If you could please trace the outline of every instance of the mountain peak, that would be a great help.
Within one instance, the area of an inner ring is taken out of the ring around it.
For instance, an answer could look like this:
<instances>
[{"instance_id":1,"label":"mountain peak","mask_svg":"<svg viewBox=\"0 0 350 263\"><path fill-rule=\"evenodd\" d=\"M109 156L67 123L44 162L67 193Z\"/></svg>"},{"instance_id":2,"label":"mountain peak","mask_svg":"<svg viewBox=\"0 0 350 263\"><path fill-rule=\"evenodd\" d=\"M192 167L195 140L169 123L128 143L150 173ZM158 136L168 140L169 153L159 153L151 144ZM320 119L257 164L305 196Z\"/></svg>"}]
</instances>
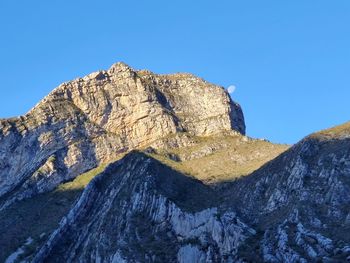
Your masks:
<instances>
[{"instance_id":1,"label":"mountain peak","mask_svg":"<svg viewBox=\"0 0 350 263\"><path fill-rule=\"evenodd\" d=\"M109 69L108 72L111 74L117 74L121 72L132 71L134 71L130 66L123 62L116 62L118 63L114 63Z\"/></svg>"},{"instance_id":2,"label":"mountain peak","mask_svg":"<svg viewBox=\"0 0 350 263\"><path fill-rule=\"evenodd\" d=\"M123 62L118 62L108 70L102 70L60 85L23 117L12 120L2 120L0 124L0 149L6 153L11 146L13 154L0 155L1 168L0 173L0 197L11 192L12 197L0 199L0 209L8 206L17 200L50 190L62 182L69 180L103 162L111 161L120 153L140 148L165 137L180 133L186 133L196 136L207 136L223 132L245 133L245 125L242 110L238 104L234 103L222 87L211 84L198 78L176 77L171 75L139 74ZM45 176L39 176L35 171L49 167ZM55 162L47 166L50 157L55 157Z\"/></svg>"},{"instance_id":3,"label":"mountain peak","mask_svg":"<svg viewBox=\"0 0 350 263\"><path fill-rule=\"evenodd\" d=\"M344 262L350 260L350 239L347 231L350 227L350 198L349 123L313 134L290 148L246 137L243 113L239 104L233 101L225 89L190 74L182 73L159 75L146 70L137 71L120 61L109 69L99 71L63 84L54 90L25 116L0 121L0 231L4 237L0 241L0 262L12 252L10 258L30 262L261 262Z\"/></svg>"}]
</instances>

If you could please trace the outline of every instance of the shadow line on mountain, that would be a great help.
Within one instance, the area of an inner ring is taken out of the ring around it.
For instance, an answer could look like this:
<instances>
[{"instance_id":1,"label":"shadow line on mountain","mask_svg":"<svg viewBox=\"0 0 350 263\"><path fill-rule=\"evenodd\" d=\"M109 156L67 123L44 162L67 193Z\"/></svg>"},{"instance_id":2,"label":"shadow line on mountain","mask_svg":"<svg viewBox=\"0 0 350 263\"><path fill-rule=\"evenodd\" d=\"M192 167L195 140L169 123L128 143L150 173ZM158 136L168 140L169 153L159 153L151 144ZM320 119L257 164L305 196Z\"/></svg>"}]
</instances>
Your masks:
<instances>
[{"instance_id":1,"label":"shadow line on mountain","mask_svg":"<svg viewBox=\"0 0 350 263\"><path fill-rule=\"evenodd\" d=\"M4 262L9 255L23 245L28 238L33 238L35 243L40 243L44 242L48 235L57 227L63 216L67 214L75 201L84 189L72 189L63 191L55 190L51 192L38 195L28 199L17 202L10 207L1 212L0 219L0 231L1 235L0 244L0 262ZM30 248L35 248L32 246L28 246L29 250L24 252L31 253Z\"/></svg>"}]
</instances>

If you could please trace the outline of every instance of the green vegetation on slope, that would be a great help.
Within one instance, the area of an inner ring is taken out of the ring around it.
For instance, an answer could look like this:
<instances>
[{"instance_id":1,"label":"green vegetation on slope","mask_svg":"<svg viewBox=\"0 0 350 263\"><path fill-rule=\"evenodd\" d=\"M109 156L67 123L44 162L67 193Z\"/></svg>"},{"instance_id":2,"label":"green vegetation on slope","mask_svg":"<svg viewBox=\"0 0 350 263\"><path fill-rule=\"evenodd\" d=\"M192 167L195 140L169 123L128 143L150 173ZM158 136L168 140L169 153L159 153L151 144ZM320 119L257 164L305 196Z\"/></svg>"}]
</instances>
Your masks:
<instances>
[{"instance_id":1,"label":"green vegetation on slope","mask_svg":"<svg viewBox=\"0 0 350 263\"><path fill-rule=\"evenodd\" d=\"M335 139L344 136L348 136L350 133L350 122L348 122L341 125L336 126L328 129L322 130L311 135L311 137L313 137L321 139L329 139L333 138Z\"/></svg>"},{"instance_id":2,"label":"green vegetation on slope","mask_svg":"<svg viewBox=\"0 0 350 263\"><path fill-rule=\"evenodd\" d=\"M106 165L104 164L79 176L72 181L61 185L54 191L36 196L30 199L24 200L17 203L6 209L0 213L0 231L1 235L0 244L0 262L4 262L7 257L17 249L24 244L26 240L30 237L34 239L33 243L25 247L25 254L29 254L35 249L36 245L42 243L54 229L56 229L60 221L69 211L72 205L92 178L103 171Z\"/></svg>"}]
</instances>

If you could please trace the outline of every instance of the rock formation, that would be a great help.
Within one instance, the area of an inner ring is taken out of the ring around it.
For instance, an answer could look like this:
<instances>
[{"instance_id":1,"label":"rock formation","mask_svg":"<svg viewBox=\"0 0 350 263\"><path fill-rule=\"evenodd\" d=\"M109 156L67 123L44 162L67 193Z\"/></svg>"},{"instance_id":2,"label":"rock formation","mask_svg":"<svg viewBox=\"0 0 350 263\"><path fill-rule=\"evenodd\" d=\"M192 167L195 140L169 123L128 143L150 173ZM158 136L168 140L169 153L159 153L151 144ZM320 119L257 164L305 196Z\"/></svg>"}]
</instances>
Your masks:
<instances>
[{"instance_id":1,"label":"rock formation","mask_svg":"<svg viewBox=\"0 0 350 263\"><path fill-rule=\"evenodd\" d=\"M61 85L24 116L0 121L0 242L0 261L15 262L255 262L350 262L350 123L310 135L292 147L246 137L244 120L240 106L232 100L224 89L189 74L159 75L144 70L138 71L118 62L110 68Z\"/></svg>"},{"instance_id":2,"label":"rock formation","mask_svg":"<svg viewBox=\"0 0 350 263\"><path fill-rule=\"evenodd\" d=\"M250 260L256 261L279 262L345 262L350 260L350 237L348 233L350 226L350 122L343 125L308 136L277 158L250 175L231 184L226 190L228 202L230 206L234 203L243 218L262 230L256 237L255 244L260 244L260 252L257 259L251 256Z\"/></svg>"},{"instance_id":3,"label":"rock formation","mask_svg":"<svg viewBox=\"0 0 350 263\"><path fill-rule=\"evenodd\" d=\"M209 187L197 180L185 176L143 154L132 152L122 160L108 166L105 171L91 182L71 211L34 258L32 262L41 262L45 261L56 262L201 262L228 262L236 259L238 246L248 237L256 233L246 225L231 211L221 212L214 206L216 202L216 193Z\"/></svg>"},{"instance_id":4,"label":"rock formation","mask_svg":"<svg viewBox=\"0 0 350 263\"><path fill-rule=\"evenodd\" d=\"M243 134L245 133L245 124L240 106L232 101L224 89L189 74L157 75L147 71L136 71L122 63L117 63L107 71L97 72L61 85L52 92L24 116L0 121L0 211L19 200L54 189L60 183L71 180L80 174L103 163L111 161L120 153L139 148L166 136L184 131L193 135L205 136L226 131L235 130Z\"/></svg>"}]
</instances>

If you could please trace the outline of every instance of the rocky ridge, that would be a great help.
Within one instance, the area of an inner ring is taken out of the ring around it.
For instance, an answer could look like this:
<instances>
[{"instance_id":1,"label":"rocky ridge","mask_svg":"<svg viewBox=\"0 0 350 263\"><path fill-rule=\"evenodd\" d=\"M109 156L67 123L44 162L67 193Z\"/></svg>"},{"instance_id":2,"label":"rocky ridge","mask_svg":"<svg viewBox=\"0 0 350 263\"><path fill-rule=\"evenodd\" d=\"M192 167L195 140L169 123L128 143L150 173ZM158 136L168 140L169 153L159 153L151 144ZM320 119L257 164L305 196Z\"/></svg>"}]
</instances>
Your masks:
<instances>
[{"instance_id":1,"label":"rocky ridge","mask_svg":"<svg viewBox=\"0 0 350 263\"><path fill-rule=\"evenodd\" d=\"M215 192L209 187L194 179L185 176L149 157L140 153L131 153L122 160L107 167L105 171L91 182L70 212L61 222L59 227L36 255L32 262L42 262L49 258L51 262L101 262L206 262L210 261L233 262L239 245L249 236L254 235L255 231L244 224L233 211L227 211L222 213L213 205L217 202ZM202 250L206 246L206 253Z\"/></svg>"},{"instance_id":2,"label":"rocky ridge","mask_svg":"<svg viewBox=\"0 0 350 263\"><path fill-rule=\"evenodd\" d=\"M109 70L97 72L60 85L25 115L18 118L0 120L0 211L17 201L52 190L60 183L74 179L78 175L99 165L113 160L121 153L136 149L169 135L184 132L199 136L206 136L224 131L234 130L240 133L245 134L244 118L240 106L231 100L228 94L221 88L189 74L159 75L144 71L137 71L122 63L116 63Z\"/></svg>"},{"instance_id":3,"label":"rocky ridge","mask_svg":"<svg viewBox=\"0 0 350 263\"><path fill-rule=\"evenodd\" d=\"M274 262L311 262L316 261L343 262L350 259L350 241L348 233L350 226L350 134L349 123L313 134L305 138L275 159L247 177L242 178L234 183L225 186L227 195L227 205L231 207L233 202L243 219L255 225L256 229L261 229L260 235L256 237L255 243L259 244L260 258L251 258L251 260Z\"/></svg>"}]
</instances>

